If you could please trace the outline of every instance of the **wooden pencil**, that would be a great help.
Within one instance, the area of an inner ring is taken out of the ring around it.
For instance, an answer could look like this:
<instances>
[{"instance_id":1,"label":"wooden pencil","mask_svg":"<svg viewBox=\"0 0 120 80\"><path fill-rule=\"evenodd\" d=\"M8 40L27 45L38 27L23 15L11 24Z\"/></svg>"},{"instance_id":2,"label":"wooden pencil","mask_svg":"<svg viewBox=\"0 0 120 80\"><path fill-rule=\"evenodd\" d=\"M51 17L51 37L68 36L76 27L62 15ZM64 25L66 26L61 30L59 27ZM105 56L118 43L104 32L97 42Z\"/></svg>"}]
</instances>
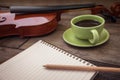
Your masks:
<instances>
[{"instance_id":1,"label":"wooden pencil","mask_svg":"<svg viewBox=\"0 0 120 80\"><path fill-rule=\"evenodd\" d=\"M67 65L61 65L51 64L47 64L42 66L44 66L44 67L48 69L52 69L65 70L74 70L87 71L96 71L109 72L120 72L120 68L110 67L103 67L89 66L81 66Z\"/></svg>"}]
</instances>

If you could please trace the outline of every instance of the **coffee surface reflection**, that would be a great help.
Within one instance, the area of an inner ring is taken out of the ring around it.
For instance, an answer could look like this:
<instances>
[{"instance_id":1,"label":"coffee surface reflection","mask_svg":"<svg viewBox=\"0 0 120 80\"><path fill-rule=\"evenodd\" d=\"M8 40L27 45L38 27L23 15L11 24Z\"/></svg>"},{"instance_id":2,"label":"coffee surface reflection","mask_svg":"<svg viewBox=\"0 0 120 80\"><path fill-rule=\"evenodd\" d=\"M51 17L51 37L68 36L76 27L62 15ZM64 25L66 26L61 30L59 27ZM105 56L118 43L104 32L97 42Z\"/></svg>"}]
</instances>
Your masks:
<instances>
[{"instance_id":1,"label":"coffee surface reflection","mask_svg":"<svg viewBox=\"0 0 120 80\"><path fill-rule=\"evenodd\" d=\"M93 20L82 20L75 23L75 25L82 27L91 27L96 26L102 24L100 22Z\"/></svg>"}]
</instances>

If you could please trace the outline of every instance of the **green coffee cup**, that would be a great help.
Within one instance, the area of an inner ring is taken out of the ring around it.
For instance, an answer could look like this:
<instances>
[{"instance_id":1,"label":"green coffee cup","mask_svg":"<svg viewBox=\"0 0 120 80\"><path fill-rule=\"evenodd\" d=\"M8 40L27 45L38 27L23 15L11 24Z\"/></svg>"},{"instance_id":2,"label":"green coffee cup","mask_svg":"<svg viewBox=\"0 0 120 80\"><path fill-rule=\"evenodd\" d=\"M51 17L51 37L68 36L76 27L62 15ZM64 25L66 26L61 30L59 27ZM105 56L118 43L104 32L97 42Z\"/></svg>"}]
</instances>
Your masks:
<instances>
[{"instance_id":1,"label":"green coffee cup","mask_svg":"<svg viewBox=\"0 0 120 80\"><path fill-rule=\"evenodd\" d=\"M76 37L76 38L80 39L87 40L92 44L94 44L98 43L99 39L100 39L100 35L104 27L105 21L102 17L95 15L87 14L89 15L82 15L74 17L71 21L71 28L73 33ZM86 26L80 26L75 24L80 21L85 21L86 20L90 20L99 22L100 24L93 26L90 25L85 27Z\"/></svg>"}]
</instances>

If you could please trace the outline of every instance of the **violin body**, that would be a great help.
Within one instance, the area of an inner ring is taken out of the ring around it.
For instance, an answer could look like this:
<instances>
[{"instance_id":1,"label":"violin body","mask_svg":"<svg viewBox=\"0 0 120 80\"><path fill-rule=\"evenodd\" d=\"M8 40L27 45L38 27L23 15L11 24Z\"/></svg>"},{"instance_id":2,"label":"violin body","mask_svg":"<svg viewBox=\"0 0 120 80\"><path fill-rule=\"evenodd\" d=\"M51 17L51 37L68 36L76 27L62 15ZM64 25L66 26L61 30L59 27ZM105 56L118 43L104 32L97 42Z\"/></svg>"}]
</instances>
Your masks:
<instances>
[{"instance_id":1,"label":"violin body","mask_svg":"<svg viewBox=\"0 0 120 80\"><path fill-rule=\"evenodd\" d=\"M11 20L9 18L9 16L13 15L10 13L11 14L7 14L6 18L5 15L4 16L0 16L1 20L0 21L1 26L0 24L0 37L8 36L13 35L19 35L21 37L25 37L29 36L30 37L35 36L39 36L47 34L55 30L57 26L58 20L59 22L59 17L58 13L54 13L40 14L21 14L15 15L15 16L14 20ZM11 23L9 23L5 23L5 21L7 22L7 20L9 20L8 22L9 22ZM5 14L6 13L0 13L0 15ZM46 21L42 19L47 19L47 21ZM41 20L43 20L42 24L41 21ZM13 21L11 22L10 22L10 21ZM3 22L4 24L2 24ZM36 23L37 22L39 23ZM26 24L27 23L29 24ZM17 27L18 26L20 27Z\"/></svg>"}]
</instances>

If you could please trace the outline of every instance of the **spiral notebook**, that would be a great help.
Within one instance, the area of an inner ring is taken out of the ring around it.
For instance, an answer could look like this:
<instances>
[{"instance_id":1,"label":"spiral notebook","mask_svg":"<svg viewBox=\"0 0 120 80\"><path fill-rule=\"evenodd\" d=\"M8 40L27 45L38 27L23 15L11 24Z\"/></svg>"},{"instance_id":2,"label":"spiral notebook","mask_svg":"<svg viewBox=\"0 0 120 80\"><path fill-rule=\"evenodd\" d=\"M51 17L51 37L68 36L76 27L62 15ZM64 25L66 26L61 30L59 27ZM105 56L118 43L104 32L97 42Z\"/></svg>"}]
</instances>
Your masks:
<instances>
[{"instance_id":1,"label":"spiral notebook","mask_svg":"<svg viewBox=\"0 0 120 80\"><path fill-rule=\"evenodd\" d=\"M50 70L43 67L43 65L48 64L62 64L71 65L88 66L92 66L94 65L90 63L69 53L57 47L42 40L40 40L27 49L23 51L14 57L5 62L0 65L0 80L90 80L95 76L96 72L82 71L62 70Z\"/></svg>"}]
</instances>

